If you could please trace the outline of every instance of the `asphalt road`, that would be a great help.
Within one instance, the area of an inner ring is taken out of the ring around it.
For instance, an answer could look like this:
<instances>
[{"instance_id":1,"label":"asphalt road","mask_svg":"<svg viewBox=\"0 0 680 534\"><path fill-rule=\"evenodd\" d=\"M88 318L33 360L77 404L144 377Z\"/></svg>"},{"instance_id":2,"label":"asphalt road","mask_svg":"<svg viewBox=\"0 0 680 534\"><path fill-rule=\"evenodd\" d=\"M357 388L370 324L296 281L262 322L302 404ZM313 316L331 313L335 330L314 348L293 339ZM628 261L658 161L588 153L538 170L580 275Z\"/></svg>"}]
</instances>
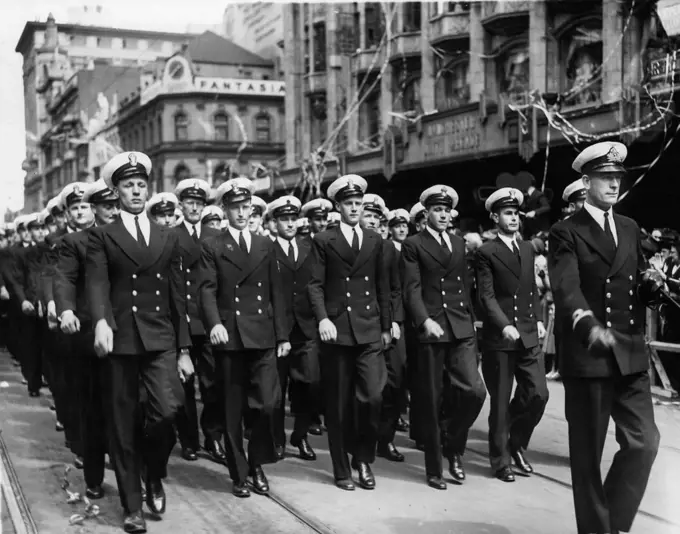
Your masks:
<instances>
[{"instance_id":1,"label":"asphalt road","mask_svg":"<svg viewBox=\"0 0 680 534\"><path fill-rule=\"evenodd\" d=\"M345 534L409 534L421 532L431 534L572 534L575 530L568 461L567 430L563 415L563 390L560 383L550 384L551 398L543 420L536 431L528 457L538 473L530 478L519 477L513 485L493 479L486 456L487 407L473 427L465 460L469 479L462 488L451 484L446 492L428 488L425 483L422 452L412 449L406 435L399 435L396 444L406 456L405 464L394 464L378 458L374 467L378 487L373 491L343 492L333 485L325 435L309 439L320 457L315 463L296 459L292 447L286 460L265 468L272 490L272 498L256 496L243 500L233 498L226 468L203 457L197 462L185 462L175 449L166 482L169 508L161 522L148 520L149 532L192 534L206 533L301 534L317 532ZM107 471L105 485L107 496L99 502L100 514L77 525L69 525L69 517L86 509L82 503L68 504L62 485L66 477L74 491L84 490L81 473L74 469L64 475L71 458L63 446L63 434L54 431L54 416L48 407L50 398L29 399L18 372L3 353L0 358L0 386L0 428L39 533L119 533L122 516L112 471ZM680 534L680 407L668 405L655 408L663 441L642 507L632 531L636 534ZM617 447L611 427L602 470L606 470Z\"/></svg>"}]
</instances>

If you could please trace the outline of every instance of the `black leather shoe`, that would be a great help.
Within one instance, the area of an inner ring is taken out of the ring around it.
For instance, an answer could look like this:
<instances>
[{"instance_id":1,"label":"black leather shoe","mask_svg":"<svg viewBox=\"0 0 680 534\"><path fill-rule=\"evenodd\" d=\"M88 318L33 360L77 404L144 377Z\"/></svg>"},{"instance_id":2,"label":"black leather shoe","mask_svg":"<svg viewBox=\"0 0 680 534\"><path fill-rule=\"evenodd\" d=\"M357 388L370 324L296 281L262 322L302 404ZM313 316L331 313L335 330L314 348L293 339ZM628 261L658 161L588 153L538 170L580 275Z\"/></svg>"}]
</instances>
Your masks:
<instances>
[{"instance_id":1,"label":"black leather shoe","mask_svg":"<svg viewBox=\"0 0 680 534\"><path fill-rule=\"evenodd\" d=\"M142 501L145 502L146 500L146 488L143 480L142 479L141 486L141 493Z\"/></svg>"},{"instance_id":2,"label":"black leather shoe","mask_svg":"<svg viewBox=\"0 0 680 534\"><path fill-rule=\"evenodd\" d=\"M454 482L461 484L465 481L466 477L465 471L463 467L462 460L459 454L454 454L449 460L449 472L452 477Z\"/></svg>"},{"instance_id":3,"label":"black leather shoe","mask_svg":"<svg viewBox=\"0 0 680 534\"><path fill-rule=\"evenodd\" d=\"M248 488L245 483L241 482L234 482L232 492L233 495L239 498L246 498L250 497L250 492Z\"/></svg>"},{"instance_id":4,"label":"black leather shoe","mask_svg":"<svg viewBox=\"0 0 680 534\"><path fill-rule=\"evenodd\" d=\"M161 480L152 480L147 477L146 486L146 502L147 506L151 512L160 515L164 513L166 508L166 498Z\"/></svg>"},{"instance_id":5,"label":"black leather shoe","mask_svg":"<svg viewBox=\"0 0 680 534\"><path fill-rule=\"evenodd\" d=\"M216 440L210 440L206 439L204 443L204 447L213 461L220 464L226 464L226 454L220 442Z\"/></svg>"},{"instance_id":6,"label":"black leather shoe","mask_svg":"<svg viewBox=\"0 0 680 534\"><path fill-rule=\"evenodd\" d=\"M374 489L376 484L375 479L369 464L364 462L359 462L352 459L352 467L358 471L359 479L359 486L365 489L370 490Z\"/></svg>"},{"instance_id":7,"label":"black leather shoe","mask_svg":"<svg viewBox=\"0 0 680 534\"><path fill-rule=\"evenodd\" d=\"M335 481L335 485L339 488L346 491L354 491L355 489L355 485L352 479L350 478L346 478L344 479L336 479Z\"/></svg>"},{"instance_id":8,"label":"black leather shoe","mask_svg":"<svg viewBox=\"0 0 680 534\"><path fill-rule=\"evenodd\" d=\"M252 487L255 492L260 495L267 495L269 491L269 486L268 481L261 466L256 466L252 468L251 474L252 482Z\"/></svg>"},{"instance_id":9,"label":"black leather shoe","mask_svg":"<svg viewBox=\"0 0 680 534\"><path fill-rule=\"evenodd\" d=\"M77 469L83 469L84 465L82 457L78 456L75 456L73 464Z\"/></svg>"},{"instance_id":10,"label":"black leather shoe","mask_svg":"<svg viewBox=\"0 0 680 534\"><path fill-rule=\"evenodd\" d=\"M323 435L323 431L320 424L314 423L309 426L308 433L312 435L319 436Z\"/></svg>"},{"instance_id":11,"label":"black leather shoe","mask_svg":"<svg viewBox=\"0 0 680 534\"><path fill-rule=\"evenodd\" d=\"M400 432L407 432L410 426L409 423L405 421L401 416L397 421L396 428L396 430Z\"/></svg>"},{"instance_id":12,"label":"black leather shoe","mask_svg":"<svg viewBox=\"0 0 680 534\"><path fill-rule=\"evenodd\" d=\"M55 430L58 432L62 432L64 431L64 427L62 423L58 421L56 421L55 426Z\"/></svg>"},{"instance_id":13,"label":"black leather shoe","mask_svg":"<svg viewBox=\"0 0 680 534\"><path fill-rule=\"evenodd\" d=\"M518 474L524 476L530 476L534 472L533 468L529 462L525 458L521 451L517 451L511 455L518 470Z\"/></svg>"},{"instance_id":14,"label":"black leather shoe","mask_svg":"<svg viewBox=\"0 0 680 534\"><path fill-rule=\"evenodd\" d=\"M417 450L422 451L426 450L425 449L425 445L422 442L416 441L414 442L414 446Z\"/></svg>"},{"instance_id":15,"label":"black leather shoe","mask_svg":"<svg viewBox=\"0 0 680 534\"><path fill-rule=\"evenodd\" d=\"M182 458L183 458L188 461L195 461L199 458L198 457L195 450L193 448L187 447L182 449L182 453L181 454Z\"/></svg>"},{"instance_id":16,"label":"black leather shoe","mask_svg":"<svg viewBox=\"0 0 680 534\"><path fill-rule=\"evenodd\" d=\"M86 497L91 500L96 500L100 499L104 496L104 492L103 488L99 485L98 486L90 487L89 486L86 490Z\"/></svg>"},{"instance_id":17,"label":"black leather shoe","mask_svg":"<svg viewBox=\"0 0 680 534\"><path fill-rule=\"evenodd\" d=\"M382 457L390 461L395 462L403 462L405 458L403 454L398 451L393 443L389 443L385 444L379 444L377 448L377 454Z\"/></svg>"},{"instance_id":18,"label":"black leather shoe","mask_svg":"<svg viewBox=\"0 0 680 534\"><path fill-rule=\"evenodd\" d=\"M515 482L515 477L512 470L508 465L497 470L494 475L496 478L504 482Z\"/></svg>"},{"instance_id":19,"label":"black leather shoe","mask_svg":"<svg viewBox=\"0 0 680 534\"><path fill-rule=\"evenodd\" d=\"M285 456L285 447L282 445L276 445L275 448L275 452L277 460L278 461L283 460Z\"/></svg>"},{"instance_id":20,"label":"black leather shoe","mask_svg":"<svg viewBox=\"0 0 680 534\"><path fill-rule=\"evenodd\" d=\"M436 476L431 476L427 475L427 482L428 486L438 490L447 490L447 485L442 477Z\"/></svg>"},{"instance_id":21,"label":"black leather shoe","mask_svg":"<svg viewBox=\"0 0 680 534\"><path fill-rule=\"evenodd\" d=\"M130 533L147 533L146 525L145 521L140 511L125 515L123 526L125 532Z\"/></svg>"},{"instance_id":22,"label":"black leather shoe","mask_svg":"<svg viewBox=\"0 0 680 534\"><path fill-rule=\"evenodd\" d=\"M40 391L29 391L29 396L33 398L40 397L41 395Z\"/></svg>"},{"instance_id":23,"label":"black leather shoe","mask_svg":"<svg viewBox=\"0 0 680 534\"><path fill-rule=\"evenodd\" d=\"M297 440L291 437L291 445L298 448L300 458L307 461L314 461L317 457L315 452L310 445L306 437L301 438Z\"/></svg>"}]
</instances>

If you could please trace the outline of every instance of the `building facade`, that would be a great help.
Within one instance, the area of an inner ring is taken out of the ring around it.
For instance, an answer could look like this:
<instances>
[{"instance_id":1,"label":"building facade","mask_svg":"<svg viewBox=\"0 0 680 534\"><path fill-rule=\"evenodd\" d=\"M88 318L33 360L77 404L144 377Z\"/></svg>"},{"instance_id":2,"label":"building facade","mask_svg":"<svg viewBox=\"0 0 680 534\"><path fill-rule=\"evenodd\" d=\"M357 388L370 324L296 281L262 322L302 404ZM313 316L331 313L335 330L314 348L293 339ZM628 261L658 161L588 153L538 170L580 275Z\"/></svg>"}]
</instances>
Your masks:
<instances>
[{"instance_id":1,"label":"building facade","mask_svg":"<svg viewBox=\"0 0 680 534\"><path fill-rule=\"evenodd\" d=\"M58 183L82 172L83 167L73 171L73 162L82 159L76 153L80 140L86 132L91 115L84 119L82 112L98 110L97 97L72 99L76 93L83 94L88 85L84 77L78 78L74 75L80 71L103 73L98 67L111 67L105 71L114 74L110 81L111 88L131 70L162 57L168 58L185 43L197 36L189 34L119 29L93 25L69 24L57 24L52 14L45 22L27 22L15 48L23 57L24 105L27 146L27 152L23 167L26 172L25 183L25 211L40 209L48 199L45 195L58 187ZM122 80L121 93L128 94L126 82ZM99 89L108 89L105 85Z\"/></svg>"},{"instance_id":2,"label":"building facade","mask_svg":"<svg viewBox=\"0 0 680 534\"><path fill-rule=\"evenodd\" d=\"M228 39L251 51L268 59L275 60L281 56L280 44L283 40L283 13L285 4L272 2L251 2L249 3L231 3L226 7L223 17L223 35Z\"/></svg>"},{"instance_id":3,"label":"building facade","mask_svg":"<svg viewBox=\"0 0 680 534\"><path fill-rule=\"evenodd\" d=\"M426 185L444 181L461 191L461 212L482 213L480 186L493 186L501 173L531 172L540 184L559 191L575 178L569 167L575 152L570 142L580 143L604 136L621 139L631 146L633 161L637 156L635 147L663 131L666 120L653 120L655 103L668 101L673 88L675 61L668 53L655 10L656 2L644 0L558 1L431 2L318 4L292 3L284 6L286 105L286 188L304 181L329 181L340 173L353 172L369 178L369 189L384 195L394 206L407 206ZM559 128L549 127L547 115Z\"/></svg>"}]
</instances>

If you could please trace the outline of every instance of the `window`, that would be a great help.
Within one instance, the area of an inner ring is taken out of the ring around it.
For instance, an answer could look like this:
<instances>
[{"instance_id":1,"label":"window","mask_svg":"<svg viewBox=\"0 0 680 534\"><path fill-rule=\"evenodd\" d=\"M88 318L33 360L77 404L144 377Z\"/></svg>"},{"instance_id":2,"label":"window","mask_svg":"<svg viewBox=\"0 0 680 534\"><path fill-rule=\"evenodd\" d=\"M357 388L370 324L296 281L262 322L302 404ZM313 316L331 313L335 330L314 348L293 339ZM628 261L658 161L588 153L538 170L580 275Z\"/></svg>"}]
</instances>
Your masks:
<instances>
[{"instance_id":1,"label":"window","mask_svg":"<svg viewBox=\"0 0 680 534\"><path fill-rule=\"evenodd\" d=\"M438 68L435 86L435 106L438 111L443 111L457 108L468 103L470 99L469 80L469 63L467 59L455 59ZM444 62L438 58L438 63L440 64Z\"/></svg>"},{"instance_id":2,"label":"window","mask_svg":"<svg viewBox=\"0 0 680 534\"><path fill-rule=\"evenodd\" d=\"M229 167L224 163L219 163L215 168L213 172L213 187L217 187L228 179L230 174L229 171Z\"/></svg>"},{"instance_id":3,"label":"window","mask_svg":"<svg viewBox=\"0 0 680 534\"><path fill-rule=\"evenodd\" d=\"M149 128L148 146L153 146L155 143L155 139L154 124L152 120L149 123L148 130Z\"/></svg>"},{"instance_id":4,"label":"window","mask_svg":"<svg viewBox=\"0 0 680 534\"><path fill-rule=\"evenodd\" d=\"M188 140L188 119L186 113L180 110L175 116L175 140L181 141Z\"/></svg>"},{"instance_id":5,"label":"window","mask_svg":"<svg viewBox=\"0 0 680 534\"><path fill-rule=\"evenodd\" d=\"M149 145L147 145L147 140L146 131L147 131L145 126L142 126L141 129L141 148L145 148Z\"/></svg>"},{"instance_id":6,"label":"window","mask_svg":"<svg viewBox=\"0 0 680 534\"><path fill-rule=\"evenodd\" d=\"M125 39L121 39L121 48L123 49L127 48L127 40Z\"/></svg>"},{"instance_id":7,"label":"window","mask_svg":"<svg viewBox=\"0 0 680 534\"><path fill-rule=\"evenodd\" d=\"M271 121L269 116L265 114L261 114L256 117L256 141L262 143L271 142Z\"/></svg>"},{"instance_id":8,"label":"window","mask_svg":"<svg viewBox=\"0 0 680 534\"><path fill-rule=\"evenodd\" d=\"M395 110L403 112L416 111L420 108L420 79L419 75L411 75L403 82L399 84L396 96L395 97Z\"/></svg>"},{"instance_id":9,"label":"window","mask_svg":"<svg viewBox=\"0 0 680 534\"><path fill-rule=\"evenodd\" d=\"M314 71L318 72L322 72L326 70L326 32L325 23L314 24L313 46L314 58Z\"/></svg>"},{"instance_id":10,"label":"window","mask_svg":"<svg viewBox=\"0 0 680 534\"><path fill-rule=\"evenodd\" d=\"M365 23L366 47L369 48L378 46L383 34L384 30L382 23L382 17L380 3L370 2L365 4Z\"/></svg>"},{"instance_id":11,"label":"window","mask_svg":"<svg viewBox=\"0 0 680 534\"><path fill-rule=\"evenodd\" d=\"M562 59L561 64L565 70L562 75L563 85L568 93L564 104L573 106L586 105L598 102L601 98L602 80L602 40L601 21L597 19L591 19L571 29L563 36L560 44Z\"/></svg>"},{"instance_id":12,"label":"window","mask_svg":"<svg viewBox=\"0 0 680 534\"><path fill-rule=\"evenodd\" d=\"M179 163L175 168L174 173L174 177L176 182L186 179L190 178L190 171L188 167L183 163Z\"/></svg>"},{"instance_id":13,"label":"window","mask_svg":"<svg viewBox=\"0 0 680 534\"><path fill-rule=\"evenodd\" d=\"M215 114L213 119L215 140L221 141L225 141L229 139L229 123L228 116L223 112L219 112Z\"/></svg>"},{"instance_id":14,"label":"window","mask_svg":"<svg viewBox=\"0 0 680 534\"><path fill-rule=\"evenodd\" d=\"M381 124L380 91L374 89L362 104L358 119L359 123L359 139L360 149L370 149L378 147L380 143Z\"/></svg>"},{"instance_id":15,"label":"window","mask_svg":"<svg viewBox=\"0 0 680 534\"><path fill-rule=\"evenodd\" d=\"M158 138L158 142L159 144L163 142L162 127L162 118L160 115L157 120Z\"/></svg>"},{"instance_id":16,"label":"window","mask_svg":"<svg viewBox=\"0 0 680 534\"><path fill-rule=\"evenodd\" d=\"M415 32L421 30L421 2L405 2L403 5L403 32Z\"/></svg>"},{"instance_id":17,"label":"window","mask_svg":"<svg viewBox=\"0 0 680 534\"><path fill-rule=\"evenodd\" d=\"M527 45L522 45L511 49L506 53L501 56L498 68L499 91L509 103L523 103L525 96L529 90L529 54Z\"/></svg>"}]
</instances>

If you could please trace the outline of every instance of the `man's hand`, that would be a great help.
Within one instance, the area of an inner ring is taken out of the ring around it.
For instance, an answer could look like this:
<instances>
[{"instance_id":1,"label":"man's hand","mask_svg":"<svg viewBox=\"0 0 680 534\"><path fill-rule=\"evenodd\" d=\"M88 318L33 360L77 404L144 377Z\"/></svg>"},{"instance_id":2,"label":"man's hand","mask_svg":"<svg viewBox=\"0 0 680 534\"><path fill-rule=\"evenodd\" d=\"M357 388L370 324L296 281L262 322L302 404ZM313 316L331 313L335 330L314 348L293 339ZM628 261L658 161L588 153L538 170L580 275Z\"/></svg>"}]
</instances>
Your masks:
<instances>
[{"instance_id":1,"label":"man's hand","mask_svg":"<svg viewBox=\"0 0 680 534\"><path fill-rule=\"evenodd\" d=\"M381 338L383 346L383 348L387 348L391 345L392 341L392 337L390 332L389 331L385 331L381 333Z\"/></svg>"},{"instance_id":2,"label":"man's hand","mask_svg":"<svg viewBox=\"0 0 680 534\"><path fill-rule=\"evenodd\" d=\"M503 337L507 340L514 342L520 339L520 335L516 327L512 325L507 325L502 332Z\"/></svg>"},{"instance_id":3,"label":"man's hand","mask_svg":"<svg viewBox=\"0 0 680 534\"><path fill-rule=\"evenodd\" d=\"M425 332L427 337L432 337L438 339L444 335L444 332L441 326L435 321L431 318L427 318L423 324L423 328Z\"/></svg>"},{"instance_id":4,"label":"man's hand","mask_svg":"<svg viewBox=\"0 0 680 534\"><path fill-rule=\"evenodd\" d=\"M184 383L191 378L195 371L189 352L185 349L182 349L178 357L177 362L177 369L179 376L181 382Z\"/></svg>"},{"instance_id":5,"label":"man's hand","mask_svg":"<svg viewBox=\"0 0 680 534\"><path fill-rule=\"evenodd\" d=\"M80 324L79 320L71 310L67 310L62 313L61 318L61 329L63 333L68 334L74 334L80 331Z\"/></svg>"},{"instance_id":6,"label":"man's hand","mask_svg":"<svg viewBox=\"0 0 680 534\"><path fill-rule=\"evenodd\" d=\"M102 358L109 354L113 351L113 332L111 328L108 324L105 319L100 319L95 328L95 335L94 348L98 357Z\"/></svg>"},{"instance_id":7,"label":"man's hand","mask_svg":"<svg viewBox=\"0 0 680 534\"><path fill-rule=\"evenodd\" d=\"M49 329L53 331L57 329L58 325L55 302L52 300L47 303L47 315L48 325Z\"/></svg>"},{"instance_id":8,"label":"man's hand","mask_svg":"<svg viewBox=\"0 0 680 534\"><path fill-rule=\"evenodd\" d=\"M24 300L21 305L22 312L26 315L30 316L35 315L35 309L32 303L26 300Z\"/></svg>"},{"instance_id":9,"label":"man's hand","mask_svg":"<svg viewBox=\"0 0 680 534\"><path fill-rule=\"evenodd\" d=\"M42 302L40 301L38 301L37 312L38 317L42 319L44 315L43 310Z\"/></svg>"},{"instance_id":10,"label":"man's hand","mask_svg":"<svg viewBox=\"0 0 680 534\"><path fill-rule=\"evenodd\" d=\"M545 327L542 321L538 321L537 323L538 337L539 339L543 339L546 336L547 332Z\"/></svg>"},{"instance_id":11,"label":"man's hand","mask_svg":"<svg viewBox=\"0 0 680 534\"><path fill-rule=\"evenodd\" d=\"M335 342L337 339L337 330L335 326L330 319L326 318L319 322L318 328L322 342Z\"/></svg>"},{"instance_id":12,"label":"man's hand","mask_svg":"<svg viewBox=\"0 0 680 534\"><path fill-rule=\"evenodd\" d=\"M391 335L394 340L399 340L401 336L401 331L398 323L394 322L392 324L391 331Z\"/></svg>"},{"instance_id":13,"label":"man's hand","mask_svg":"<svg viewBox=\"0 0 680 534\"><path fill-rule=\"evenodd\" d=\"M286 357L290 352L291 348L291 344L288 342L282 342L277 345L277 358L279 358Z\"/></svg>"},{"instance_id":14,"label":"man's hand","mask_svg":"<svg viewBox=\"0 0 680 534\"><path fill-rule=\"evenodd\" d=\"M10 300L10 296L5 286L1 286L3 287L0 287L0 300L5 301Z\"/></svg>"},{"instance_id":15,"label":"man's hand","mask_svg":"<svg viewBox=\"0 0 680 534\"><path fill-rule=\"evenodd\" d=\"M600 326L596 326L591 329L589 336L589 343L588 347L589 349L594 346L598 346L604 348L612 348L616 343L613 333L608 329L606 329Z\"/></svg>"},{"instance_id":16,"label":"man's hand","mask_svg":"<svg viewBox=\"0 0 680 534\"><path fill-rule=\"evenodd\" d=\"M210 340L212 345L220 345L227 344L229 340L228 332L225 327L221 324L216 324L212 329L210 333Z\"/></svg>"}]
</instances>

